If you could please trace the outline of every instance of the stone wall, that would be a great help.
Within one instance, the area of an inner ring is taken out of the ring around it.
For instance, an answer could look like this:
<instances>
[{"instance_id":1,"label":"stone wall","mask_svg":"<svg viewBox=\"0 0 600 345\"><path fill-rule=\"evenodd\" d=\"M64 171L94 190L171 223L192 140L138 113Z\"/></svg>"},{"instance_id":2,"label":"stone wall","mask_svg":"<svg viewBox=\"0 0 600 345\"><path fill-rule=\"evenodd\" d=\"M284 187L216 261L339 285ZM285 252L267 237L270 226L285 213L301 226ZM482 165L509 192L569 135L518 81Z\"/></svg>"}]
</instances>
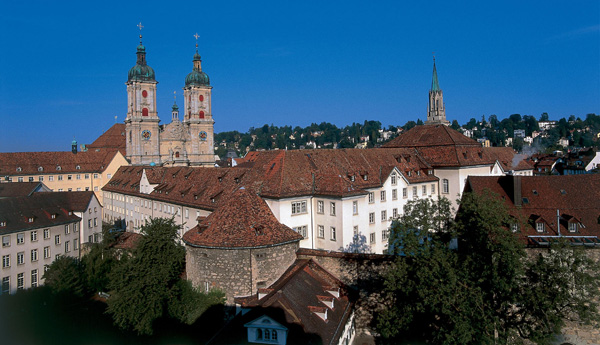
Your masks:
<instances>
[{"instance_id":1,"label":"stone wall","mask_svg":"<svg viewBox=\"0 0 600 345\"><path fill-rule=\"evenodd\" d=\"M256 293L258 288L267 287L278 279L295 260L295 253L298 248L298 242L269 247L249 249L221 249L186 246L186 267L187 279L191 281L193 286L203 290L216 288L224 292L226 296L226 303L233 304L233 297L246 296Z\"/></svg>"}]
</instances>

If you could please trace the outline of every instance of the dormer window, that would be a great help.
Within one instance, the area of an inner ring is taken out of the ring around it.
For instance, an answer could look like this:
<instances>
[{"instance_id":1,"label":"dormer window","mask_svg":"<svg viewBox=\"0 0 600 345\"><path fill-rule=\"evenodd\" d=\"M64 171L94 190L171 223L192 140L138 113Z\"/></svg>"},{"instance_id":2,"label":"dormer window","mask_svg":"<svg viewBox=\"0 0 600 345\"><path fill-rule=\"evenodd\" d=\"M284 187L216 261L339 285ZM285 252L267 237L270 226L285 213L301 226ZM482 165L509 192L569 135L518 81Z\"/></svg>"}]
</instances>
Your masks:
<instances>
[{"instance_id":1,"label":"dormer window","mask_svg":"<svg viewBox=\"0 0 600 345\"><path fill-rule=\"evenodd\" d=\"M51 219L56 219L56 214L52 214L51 217Z\"/></svg>"},{"instance_id":2,"label":"dormer window","mask_svg":"<svg viewBox=\"0 0 600 345\"><path fill-rule=\"evenodd\" d=\"M545 231L545 224L542 222L537 222L536 225L536 231L540 233L546 232Z\"/></svg>"},{"instance_id":3,"label":"dormer window","mask_svg":"<svg viewBox=\"0 0 600 345\"><path fill-rule=\"evenodd\" d=\"M353 182L355 181L355 176L353 175L350 176L350 181Z\"/></svg>"},{"instance_id":4,"label":"dormer window","mask_svg":"<svg viewBox=\"0 0 600 345\"><path fill-rule=\"evenodd\" d=\"M512 232L516 232L519 231L519 224L516 222L515 222L511 224L511 230Z\"/></svg>"},{"instance_id":5,"label":"dormer window","mask_svg":"<svg viewBox=\"0 0 600 345\"><path fill-rule=\"evenodd\" d=\"M411 176L411 171L407 171L407 176L411 177L409 176Z\"/></svg>"},{"instance_id":6,"label":"dormer window","mask_svg":"<svg viewBox=\"0 0 600 345\"><path fill-rule=\"evenodd\" d=\"M418 170L417 173L418 176L420 176L420 170Z\"/></svg>"},{"instance_id":7,"label":"dormer window","mask_svg":"<svg viewBox=\"0 0 600 345\"><path fill-rule=\"evenodd\" d=\"M22 168L21 167L17 167L16 170L17 172L21 172L22 170Z\"/></svg>"},{"instance_id":8,"label":"dormer window","mask_svg":"<svg viewBox=\"0 0 600 345\"><path fill-rule=\"evenodd\" d=\"M578 226L579 225L575 222L571 222L568 224L568 228L569 232L577 232Z\"/></svg>"},{"instance_id":9,"label":"dormer window","mask_svg":"<svg viewBox=\"0 0 600 345\"><path fill-rule=\"evenodd\" d=\"M42 172L43 171L43 167L39 166L41 167L38 167L37 171L38 169L38 172Z\"/></svg>"},{"instance_id":10,"label":"dormer window","mask_svg":"<svg viewBox=\"0 0 600 345\"><path fill-rule=\"evenodd\" d=\"M57 167L56 165L56 170L59 171L63 170L62 169L60 165L58 165Z\"/></svg>"},{"instance_id":11,"label":"dormer window","mask_svg":"<svg viewBox=\"0 0 600 345\"><path fill-rule=\"evenodd\" d=\"M6 223L7 225L6 221L0 221L0 227L6 227Z\"/></svg>"},{"instance_id":12,"label":"dormer window","mask_svg":"<svg viewBox=\"0 0 600 345\"><path fill-rule=\"evenodd\" d=\"M34 221L34 217L28 217L28 221L29 223L33 223Z\"/></svg>"},{"instance_id":13,"label":"dormer window","mask_svg":"<svg viewBox=\"0 0 600 345\"><path fill-rule=\"evenodd\" d=\"M80 170L81 169L80 165L78 165L75 167L76 170Z\"/></svg>"},{"instance_id":14,"label":"dormer window","mask_svg":"<svg viewBox=\"0 0 600 345\"><path fill-rule=\"evenodd\" d=\"M428 175L433 175L433 170L431 169L428 170Z\"/></svg>"},{"instance_id":15,"label":"dormer window","mask_svg":"<svg viewBox=\"0 0 600 345\"><path fill-rule=\"evenodd\" d=\"M364 174L366 175L363 175L363 180L366 181L368 180L368 174Z\"/></svg>"}]
</instances>

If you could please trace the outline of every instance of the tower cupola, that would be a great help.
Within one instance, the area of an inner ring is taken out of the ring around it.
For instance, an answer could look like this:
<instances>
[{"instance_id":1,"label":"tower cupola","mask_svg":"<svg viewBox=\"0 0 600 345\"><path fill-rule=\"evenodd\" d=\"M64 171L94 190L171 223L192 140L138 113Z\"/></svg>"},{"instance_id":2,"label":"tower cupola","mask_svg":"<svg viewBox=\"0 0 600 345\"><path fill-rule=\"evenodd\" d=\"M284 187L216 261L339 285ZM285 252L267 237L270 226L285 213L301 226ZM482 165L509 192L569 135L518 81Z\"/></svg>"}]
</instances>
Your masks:
<instances>
[{"instance_id":1,"label":"tower cupola","mask_svg":"<svg viewBox=\"0 0 600 345\"><path fill-rule=\"evenodd\" d=\"M135 81L155 81L155 72L151 67L147 65L146 58L146 52L145 48L142 43L142 36L140 33L140 43L137 48L137 53L136 51L137 58L136 65L129 70L128 77L128 82Z\"/></svg>"},{"instance_id":2,"label":"tower cupola","mask_svg":"<svg viewBox=\"0 0 600 345\"><path fill-rule=\"evenodd\" d=\"M188 74L185 79L185 86L209 86L210 84L209 78L207 74L202 71L201 64L201 57L198 51L198 45L196 42L196 51L193 57L193 71Z\"/></svg>"}]
</instances>

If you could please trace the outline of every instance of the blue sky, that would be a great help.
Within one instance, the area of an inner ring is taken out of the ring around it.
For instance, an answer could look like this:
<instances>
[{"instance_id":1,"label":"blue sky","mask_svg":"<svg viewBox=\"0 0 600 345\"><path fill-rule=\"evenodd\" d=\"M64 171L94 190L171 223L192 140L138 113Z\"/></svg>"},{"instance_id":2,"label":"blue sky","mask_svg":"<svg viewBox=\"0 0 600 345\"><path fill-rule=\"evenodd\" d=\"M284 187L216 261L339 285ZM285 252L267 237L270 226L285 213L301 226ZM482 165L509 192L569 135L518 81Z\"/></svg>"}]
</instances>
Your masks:
<instances>
[{"instance_id":1,"label":"blue sky","mask_svg":"<svg viewBox=\"0 0 600 345\"><path fill-rule=\"evenodd\" d=\"M443 90L448 119L462 122L496 113L501 119L515 113L538 116L547 111L552 119L574 115L584 118L587 113L600 113L600 3L596 1L426 1L345 1L170 1L95 1L4 1L0 3L0 118L2 122L0 152L69 150L73 136L81 143L90 143L116 121L123 122L126 114L126 73L135 64L139 30L136 25L142 21L148 64L155 70L158 87L158 111L163 123L169 121L174 90L181 95L185 77L191 71L196 32L200 35L199 44L205 72L211 77L215 131L242 130L267 124L301 126L327 121L340 126L375 119L388 126L426 118L427 96L431 84L432 52L435 52L440 85Z\"/></svg>"}]
</instances>

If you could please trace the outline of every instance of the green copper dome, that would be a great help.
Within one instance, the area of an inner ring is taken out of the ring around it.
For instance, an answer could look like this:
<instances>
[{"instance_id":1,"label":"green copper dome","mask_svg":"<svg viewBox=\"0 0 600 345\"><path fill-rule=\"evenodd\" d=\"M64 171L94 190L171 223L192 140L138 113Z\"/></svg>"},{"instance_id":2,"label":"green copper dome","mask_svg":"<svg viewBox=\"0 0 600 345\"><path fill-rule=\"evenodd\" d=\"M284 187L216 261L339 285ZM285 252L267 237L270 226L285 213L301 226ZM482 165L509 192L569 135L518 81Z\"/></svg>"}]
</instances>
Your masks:
<instances>
[{"instance_id":1,"label":"green copper dome","mask_svg":"<svg viewBox=\"0 0 600 345\"><path fill-rule=\"evenodd\" d=\"M187 75L185 79L185 86L210 86L210 81L208 75L202 71L201 66L201 58L197 50L193 58L194 67L192 72Z\"/></svg>"},{"instance_id":2,"label":"green copper dome","mask_svg":"<svg viewBox=\"0 0 600 345\"><path fill-rule=\"evenodd\" d=\"M128 82L135 81L155 81L155 72L151 67L147 65L145 56L146 54L144 45L140 44L137 48L137 60L136 65L129 70L128 77Z\"/></svg>"}]
</instances>

